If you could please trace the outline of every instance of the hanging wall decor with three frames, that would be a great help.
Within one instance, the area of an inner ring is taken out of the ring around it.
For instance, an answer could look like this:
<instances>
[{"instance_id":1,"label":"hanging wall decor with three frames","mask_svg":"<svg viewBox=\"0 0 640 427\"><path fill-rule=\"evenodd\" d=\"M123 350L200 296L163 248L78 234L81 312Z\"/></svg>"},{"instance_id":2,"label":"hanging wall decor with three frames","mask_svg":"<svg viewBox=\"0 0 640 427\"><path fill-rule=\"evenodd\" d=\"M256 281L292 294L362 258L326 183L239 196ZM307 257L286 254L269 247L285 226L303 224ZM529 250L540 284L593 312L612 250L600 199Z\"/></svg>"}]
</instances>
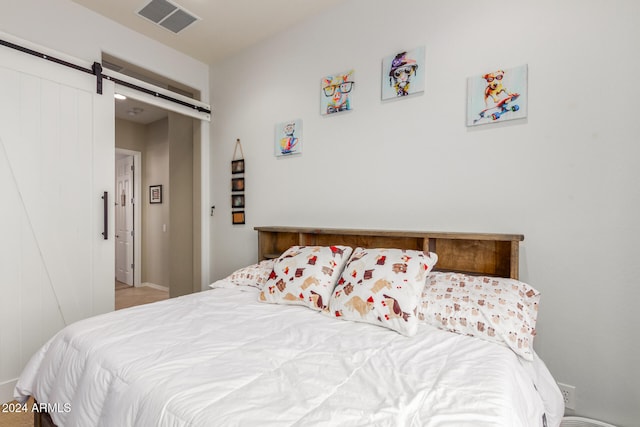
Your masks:
<instances>
[{"instance_id":1,"label":"hanging wall decor with three frames","mask_svg":"<svg viewBox=\"0 0 640 427\"><path fill-rule=\"evenodd\" d=\"M245 224L245 197L244 193L245 187L245 181L244 177L245 169L245 164L244 155L240 139L237 139L235 145L233 156L231 163L231 171L232 175L231 184L231 192L232 224ZM236 158L239 149L240 158Z\"/></svg>"}]
</instances>

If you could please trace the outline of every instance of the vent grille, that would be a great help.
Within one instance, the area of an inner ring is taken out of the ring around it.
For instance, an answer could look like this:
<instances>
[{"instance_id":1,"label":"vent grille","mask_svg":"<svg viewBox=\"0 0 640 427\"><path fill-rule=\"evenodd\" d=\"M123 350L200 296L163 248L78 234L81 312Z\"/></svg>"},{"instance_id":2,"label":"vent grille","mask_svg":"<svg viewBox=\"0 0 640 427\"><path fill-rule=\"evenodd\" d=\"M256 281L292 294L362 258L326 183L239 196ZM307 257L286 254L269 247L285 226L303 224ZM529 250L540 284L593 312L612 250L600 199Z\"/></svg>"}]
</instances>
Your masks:
<instances>
[{"instance_id":1,"label":"vent grille","mask_svg":"<svg viewBox=\"0 0 640 427\"><path fill-rule=\"evenodd\" d=\"M189 14L182 10L179 9L173 13L161 22L160 25L175 33L179 32L197 20L197 18Z\"/></svg>"},{"instance_id":2,"label":"vent grille","mask_svg":"<svg viewBox=\"0 0 640 427\"><path fill-rule=\"evenodd\" d=\"M138 15L176 34L200 19L180 6L166 0L153 0L137 12Z\"/></svg>"}]
</instances>

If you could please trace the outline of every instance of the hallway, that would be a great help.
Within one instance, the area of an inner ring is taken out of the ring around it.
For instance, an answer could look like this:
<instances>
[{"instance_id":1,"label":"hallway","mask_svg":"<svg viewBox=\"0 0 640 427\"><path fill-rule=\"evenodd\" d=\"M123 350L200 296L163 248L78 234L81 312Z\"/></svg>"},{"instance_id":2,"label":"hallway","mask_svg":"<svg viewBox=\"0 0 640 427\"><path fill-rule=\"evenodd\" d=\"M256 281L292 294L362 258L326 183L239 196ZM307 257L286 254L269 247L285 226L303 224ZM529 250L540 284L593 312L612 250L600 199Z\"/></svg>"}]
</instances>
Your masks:
<instances>
[{"instance_id":1,"label":"hallway","mask_svg":"<svg viewBox=\"0 0 640 427\"><path fill-rule=\"evenodd\" d=\"M121 282L117 281L115 283L115 310L126 308L158 301L164 300L169 298L169 292L152 288L147 286L135 287L129 286Z\"/></svg>"}]
</instances>

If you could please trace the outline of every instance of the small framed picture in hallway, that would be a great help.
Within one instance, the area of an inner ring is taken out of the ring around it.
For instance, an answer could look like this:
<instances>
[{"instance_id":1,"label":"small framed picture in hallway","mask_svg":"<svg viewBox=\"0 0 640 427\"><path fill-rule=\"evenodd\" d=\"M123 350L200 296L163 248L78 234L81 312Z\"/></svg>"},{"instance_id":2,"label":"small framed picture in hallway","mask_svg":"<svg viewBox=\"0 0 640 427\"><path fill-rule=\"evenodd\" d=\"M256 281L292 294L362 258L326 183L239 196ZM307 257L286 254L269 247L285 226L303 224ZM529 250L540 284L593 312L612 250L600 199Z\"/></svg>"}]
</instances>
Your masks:
<instances>
[{"instance_id":1,"label":"small framed picture in hallway","mask_svg":"<svg viewBox=\"0 0 640 427\"><path fill-rule=\"evenodd\" d=\"M153 185L149 187L149 200L151 204L162 203L162 185Z\"/></svg>"}]
</instances>

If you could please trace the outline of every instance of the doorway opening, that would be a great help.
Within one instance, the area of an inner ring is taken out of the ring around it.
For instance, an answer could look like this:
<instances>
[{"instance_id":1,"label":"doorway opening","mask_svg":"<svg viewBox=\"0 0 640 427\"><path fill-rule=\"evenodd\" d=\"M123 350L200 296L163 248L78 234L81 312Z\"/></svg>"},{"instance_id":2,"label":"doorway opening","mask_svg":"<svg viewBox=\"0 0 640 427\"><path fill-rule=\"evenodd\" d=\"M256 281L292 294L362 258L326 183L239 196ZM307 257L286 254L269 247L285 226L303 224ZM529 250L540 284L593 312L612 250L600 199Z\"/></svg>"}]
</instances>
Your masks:
<instances>
[{"instance_id":1,"label":"doorway opening","mask_svg":"<svg viewBox=\"0 0 640 427\"><path fill-rule=\"evenodd\" d=\"M158 111L153 113L154 120L145 124L140 117L134 122L126 109L136 108L144 112L158 108L133 100L125 109L125 115L117 113L120 105L116 109L116 181L115 186L116 255L115 278L129 286L148 287L166 291L173 297L193 292L200 287L200 246L201 240L198 226L200 219L200 150L194 140L200 136L196 131L200 121L171 111L163 111L164 116L157 118ZM151 190L159 193L152 199Z\"/></svg>"},{"instance_id":2,"label":"doorway opening","mask_svg":"<svg viewBox=\"0 0 640 427\"><path fill-rule=\"evenodd\" d=\"M124 286L134 286L139 287L141 283L141 196L141 158L143 154L139 151L116 148L115 159L116 168L115 173L115 246L115 272L116 288Z\"/></svg>"},{"instance_id":3,"label":"doorway opening","mask_svg":"<svg viewBox=\"0 0 640 427\"><path fill-rule=\"evenodd\" d=\"M116 84L116 93L121 92L128 97L115 99L116 133L116 146L125 157L133 152L139 153L139 161L133 159L135 175L133 181L135 187L133 217L124 217L122 223L133 223L133 230L122 228L121 239L116 238L116 245L122 249L115 254L121 261L116 269L116 278L122 277L126 279L133 274L133 285L168 289L172 297L186 294L201 290L202 274L202 181L202 117L137 92L127 92ZM107 54L103 53L102 63L106 68L192 100L197 100L200 96L198 91ZM127 201L127 185L131 185L123 173L123 178L116 178L116 199L122 198L123 190ZM129 161L123 158L121 168L129 168ZM128 215L127 209L121 208L122 216ZM132 273L125 268L133 263ZM127 240L133 232L133 244ZM134 263L130 262L132 248ZM153 201L150 194L154 190Z\"/></svg>"}]
</instances>

